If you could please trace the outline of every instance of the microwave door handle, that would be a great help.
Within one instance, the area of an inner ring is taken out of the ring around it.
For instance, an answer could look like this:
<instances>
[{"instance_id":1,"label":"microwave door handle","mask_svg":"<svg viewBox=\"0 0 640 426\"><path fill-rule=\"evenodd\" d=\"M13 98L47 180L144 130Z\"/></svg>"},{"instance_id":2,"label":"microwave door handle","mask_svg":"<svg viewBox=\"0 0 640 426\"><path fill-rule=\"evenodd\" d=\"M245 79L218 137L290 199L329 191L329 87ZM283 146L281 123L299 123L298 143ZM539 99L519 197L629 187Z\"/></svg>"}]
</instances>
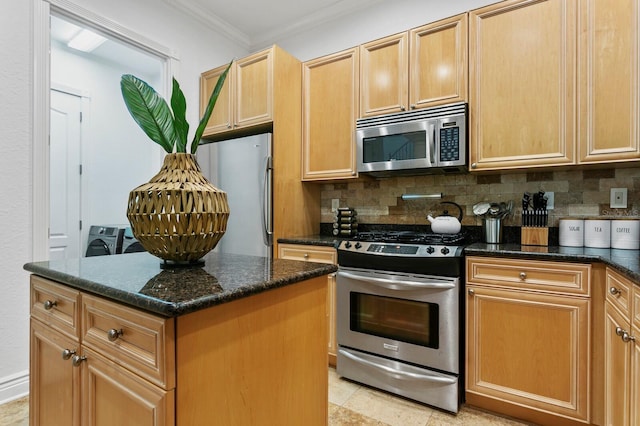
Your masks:
<instances>
[{"instance_id":1,"label":"microwave door handle","mask_svg":"<svg viewBox=\"0 0 640 426\"><path fill-rule=\"evenodd\" d=\"M452 289L456 287L455 283L445 283L433 281L420 282L407 280L400 281L382 278L366 276L343 271L339 271L338 275L355 280L362 281L373 284L386 289L400 290L404 289L408 290L423 289Z\"/></svg>"},{"instance_id":2,"label":"microwave door handle","mask_svg":"<svg viewBox=\"0 0 640 426\"><path fill-rule=\"evenodd\" d=\"M378 364L362 358L349 352L339 349L340 354L354 361L392 374L398 378L405 379L417 379L446 384L453 384L457 382L457 378L447 378L433 375L413 373L394 369L387 366Z\"/></svg>"},{"instance_id":3,"label":"microwave door handle","mask_svg":"<svg viewBox=\"0 0 640 426\"><path fill-rule=\"evenodd\" d=\"M427 155L431 166L436 166L436 154L435 149L436 151L436 125L431 121L428 126L430 130L427 132L428 142L428 151Z\"/></svg>"}]
</instances>

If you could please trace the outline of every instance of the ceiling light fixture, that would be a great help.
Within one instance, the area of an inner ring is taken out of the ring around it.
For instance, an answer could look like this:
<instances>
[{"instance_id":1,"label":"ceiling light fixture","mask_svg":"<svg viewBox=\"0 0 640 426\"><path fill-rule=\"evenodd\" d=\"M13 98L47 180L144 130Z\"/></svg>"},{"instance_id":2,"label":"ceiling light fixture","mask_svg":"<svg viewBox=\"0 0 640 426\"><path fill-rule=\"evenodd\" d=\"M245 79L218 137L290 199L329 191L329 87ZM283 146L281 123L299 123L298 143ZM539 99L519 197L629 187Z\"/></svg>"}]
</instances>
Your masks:
<instances>
[{"instance_id":1,"label":"ceiling light fixture","mask_svg":"<svg viewBox=\"0 0 640 426\"><path fill-rule=\"evenodd\" d=\"M87 29L81 29L67 44L67 46L74 49L86 52L91 52L107 40L107 39Z\"/></svg>"}]
</instances>

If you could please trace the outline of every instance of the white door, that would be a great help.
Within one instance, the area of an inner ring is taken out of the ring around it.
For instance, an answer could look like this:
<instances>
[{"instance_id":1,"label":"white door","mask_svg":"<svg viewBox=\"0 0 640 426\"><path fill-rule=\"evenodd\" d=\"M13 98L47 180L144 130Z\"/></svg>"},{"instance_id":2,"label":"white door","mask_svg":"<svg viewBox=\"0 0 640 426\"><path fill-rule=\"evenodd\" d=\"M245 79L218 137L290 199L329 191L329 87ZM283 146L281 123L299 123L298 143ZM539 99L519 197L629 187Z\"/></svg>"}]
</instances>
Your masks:
<instances>
[{"instance_id":1,"label":"white door","mask_svg":"<svg viewBox=\"0 0 640 426\"><path fill-rule=\"evenodd\" d=\"M80 180L81 174L80 165L81 152L80 148L81 136L81 97L56 90L51 90L50 155L50 217L49 240L49 260L67 259L80 257Z\"/></svg>"}]
</instances>

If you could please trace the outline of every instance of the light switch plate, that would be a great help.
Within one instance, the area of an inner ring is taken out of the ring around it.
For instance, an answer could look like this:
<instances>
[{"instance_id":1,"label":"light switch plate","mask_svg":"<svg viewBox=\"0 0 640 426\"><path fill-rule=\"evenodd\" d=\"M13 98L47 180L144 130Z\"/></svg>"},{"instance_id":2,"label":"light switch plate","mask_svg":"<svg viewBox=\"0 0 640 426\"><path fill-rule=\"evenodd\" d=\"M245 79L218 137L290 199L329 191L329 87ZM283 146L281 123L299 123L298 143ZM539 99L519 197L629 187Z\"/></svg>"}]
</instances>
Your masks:
<instances>
[{"instance_id":1,"label":"light switch plate","mask_svg":"<svg viewBox=\"0 0 640 426\"><path fill-rule=\"evenodd\" d=\"M554 192L547 192L546 191L545 196L547 199L547 210L553 210L555 206L555 201Z\"/></svg>"},{"instance_id":2,"label":"light switch plate","mask_svg":"<svg viewBox=\"0 0 640 426\"><path fill-rule=\"evenodd\" d=\"M331 202L331 210L332 212L336 212L338 210L339 206L339 199L332 199Z\"/></svg>"},{"instance_id":3,"label":"light switch plate","mask_svg":"<svg viewBox=\"0 0 640 426\"><path fill-rule=\"evenodd\" d=\"M610 193L610 208L627 208L627 188L611 188Z\"/></svg>"}]
</instances>

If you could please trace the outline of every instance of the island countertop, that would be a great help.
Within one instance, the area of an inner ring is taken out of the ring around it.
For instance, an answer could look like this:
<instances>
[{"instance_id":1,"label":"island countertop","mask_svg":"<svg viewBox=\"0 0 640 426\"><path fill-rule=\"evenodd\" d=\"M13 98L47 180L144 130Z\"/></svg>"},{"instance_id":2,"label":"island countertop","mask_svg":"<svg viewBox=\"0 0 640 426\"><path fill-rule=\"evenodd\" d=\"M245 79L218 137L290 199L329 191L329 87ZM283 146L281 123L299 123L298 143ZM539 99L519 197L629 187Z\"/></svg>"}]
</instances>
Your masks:
<instances>
[{"instance_id":1,"label":"island countertop","mask_svg":"<svg viewBox=\"0 0 640 426\"><path fill-rule=\"evenodd\" d=\"M87 257L67 260L34 262L25 264L24 269L38 275L77 289L89 292L124 304L168 317L175 317L273 289L331 273L338 269L335 265L251 256L211 253L204 257L205 264L200 267L174 268L161 269L161 259L144 252L119 255Z\"/></svg>"}]
</instances>

